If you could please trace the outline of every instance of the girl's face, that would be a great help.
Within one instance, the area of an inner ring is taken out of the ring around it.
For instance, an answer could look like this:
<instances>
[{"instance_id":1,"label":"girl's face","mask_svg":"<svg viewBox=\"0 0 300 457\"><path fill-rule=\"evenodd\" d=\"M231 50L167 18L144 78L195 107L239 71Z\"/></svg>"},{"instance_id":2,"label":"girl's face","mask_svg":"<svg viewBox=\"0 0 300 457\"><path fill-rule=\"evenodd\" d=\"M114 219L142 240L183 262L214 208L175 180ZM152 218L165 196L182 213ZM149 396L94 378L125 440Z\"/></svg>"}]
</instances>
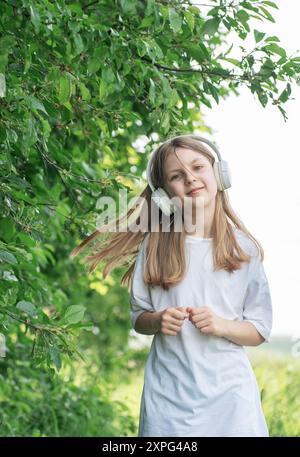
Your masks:
<instances>
[{"instance_id":1,"label":"girl's face","mask_svg":"<svg viewBox=\"0 0 300 457\"><path fill-rule=\"evenodd\" d=\"M166 190L171 197L175 196L180 198L183 204L184 202L184 198L195 198L200 195L204 200L205 205L214 200L217 193L217 184L211 162L202 154L195 150L178 147L180 148L176 148L176 153L171 153L167 158L165 162ZM203 188L199 192L193 195L189 194L191 190L199 187Z\"/></svg>"}]
</instances>

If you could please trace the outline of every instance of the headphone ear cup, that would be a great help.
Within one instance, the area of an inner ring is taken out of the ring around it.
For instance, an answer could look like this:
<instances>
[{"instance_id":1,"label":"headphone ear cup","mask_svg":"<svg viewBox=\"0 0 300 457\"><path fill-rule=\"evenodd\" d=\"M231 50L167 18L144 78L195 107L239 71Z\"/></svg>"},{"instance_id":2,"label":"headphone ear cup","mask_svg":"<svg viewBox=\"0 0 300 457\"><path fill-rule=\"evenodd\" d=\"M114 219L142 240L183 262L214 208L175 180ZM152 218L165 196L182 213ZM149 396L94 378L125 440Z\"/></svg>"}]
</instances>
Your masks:
<instances>
[{"instance_id":1,"label":"headphone ear cup","mask_svg":"<svg viewBox=\"0 0 300 457\"><path fill-rule=\"evenodd\" d=\"M227 189L231 187L231 175L230 170L228 164L225 160L218 161L220 162L215 161L213 165L213 168L217 184L217 186L218 190L222 191Z\"/></svg>"},{"instance_id":2,"label":"headphone ear cup","mask_svg":"<svg viewBox=\"0 0 300 457\"><path fill-rule=\"evenodd\" d=\"M158 188L153 192L152 193L152 198L156 204L162 211L164 214L168 216L175 212L175 207L173 203L164 189L160 188Z\"/></svg>"}]
</instances>

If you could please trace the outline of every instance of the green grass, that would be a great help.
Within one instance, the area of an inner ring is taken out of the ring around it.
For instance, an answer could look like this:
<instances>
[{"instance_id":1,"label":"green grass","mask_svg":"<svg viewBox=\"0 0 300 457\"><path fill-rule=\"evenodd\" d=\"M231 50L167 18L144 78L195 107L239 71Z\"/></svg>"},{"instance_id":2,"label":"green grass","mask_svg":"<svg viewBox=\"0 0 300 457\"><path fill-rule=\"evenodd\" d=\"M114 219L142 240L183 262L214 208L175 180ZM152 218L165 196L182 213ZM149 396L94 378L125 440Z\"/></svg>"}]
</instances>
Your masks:
<instances>
[{"instance_id":1,"label":"green grass","mask_svg":"<svg viewBox=\"0 0 300 457\"><path fill-rule=\"evenodd\" d=\"M256 375L262 398L262 403L271 436L300 436L300 361L287 353L271 350L264 349L255 353L255 349L251 348L248 352L253 367Z\"/></svg>"},{"instance_id":2,"label":"green grass","mask_svg":"<svg viewBox=\"0 0 300 457\"><path fill-rule=\"evenodd\" d=\"M120 384L115 391L111 393L111 397L112 402L119 401L126 404L131 415L134 419L135 423L135 430L132 434L128 435L133 437L137 436L138 430L139 410L142 393L144 377L144 369L140 369L131 374L130 381Z\"/></svg>"}]
</instances>

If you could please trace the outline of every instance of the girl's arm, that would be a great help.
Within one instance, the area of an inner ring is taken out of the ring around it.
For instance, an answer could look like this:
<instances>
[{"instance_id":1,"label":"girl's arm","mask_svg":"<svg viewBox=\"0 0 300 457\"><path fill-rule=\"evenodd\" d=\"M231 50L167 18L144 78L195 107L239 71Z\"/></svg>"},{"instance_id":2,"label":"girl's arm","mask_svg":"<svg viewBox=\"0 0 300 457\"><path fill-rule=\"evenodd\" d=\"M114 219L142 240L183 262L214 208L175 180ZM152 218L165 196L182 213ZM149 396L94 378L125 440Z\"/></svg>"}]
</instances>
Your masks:
<instances>
[{"instance_id":1,"label":"girl's arm","mask_svg":"<svg viewBox=\"0 0 300 457\"><path fill-rule=\"evenodd\" d=\"M248 346L257 346L265 341L263 337L257 330L254 325L250 322L240 321L235 321L231 320L223 319L223 326L222 336L227 339L239 345Z\"/></svg>"},{"instance_id":2,"label":"girl's arm","mask_svg":"<svg viewBox=\"0 0 300 457\"><path fill-rule=\"evenodd\" d=\"M157 311L159 312L145 312L139 315L137 319L136 318L135 328L134 328L137 333L139 333L147 335L152 335L156 333L157 333L160 328L161 315L162 311Z\"/></svg>"},{"instance_id":3,"label":"girl's arm","mask_svg":"<svg viewBox=\"0 0 300 457\"><path fill-rule=\"evenodd\" d=\"M256 346L264 342L265 338L258 331L253 323L246 320L239 321L226 319L218 315L210 308L206 306L195 308L187 307L187 310L190 314L190 321L203 333L225 338L239 345L252 346Z\"/></svg>"}]
</instances>

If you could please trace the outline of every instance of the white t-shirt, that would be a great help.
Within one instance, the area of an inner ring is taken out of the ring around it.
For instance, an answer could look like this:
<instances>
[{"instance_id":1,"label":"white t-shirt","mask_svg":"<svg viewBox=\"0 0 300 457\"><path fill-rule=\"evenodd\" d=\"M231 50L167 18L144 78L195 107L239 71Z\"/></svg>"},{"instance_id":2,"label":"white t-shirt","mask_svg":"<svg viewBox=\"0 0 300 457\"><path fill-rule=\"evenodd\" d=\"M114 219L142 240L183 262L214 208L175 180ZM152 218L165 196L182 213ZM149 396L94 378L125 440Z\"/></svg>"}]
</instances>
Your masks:
<instances>
[{"instance_id":1,"label":"white t-shirt","mask_svg":"<svg viewBox=\"0 0 300 457\"><path fill-rule=\"evenodd\" d=\"M187 437L218 436L269 436L268 430L261 404L260 395L255 375L244 347L223 338L202 333L186 318L177 336L163 334L159 331L154 335L145 368L143 389L140 408L139 429L138 436L166 437L173 436ZM152 287L146 286L142 278L145 261L145 250L149 235L143 240L134 269L130 298L132 327L134 328L137 317L144 311L155 312L169 307L186 306L195 307L208 306L219 316L227 319L240 321L245 320L252 323L268 343L272 326L272 302L267 278L255 244L240 229L235 229L236 238L243 250L252 256L250 263L244 262L240 269L231 274L225 270L213 272L212 239L186 235L187 273L182 281L167 291L158 286Z\"/></svg>"}]
</instances>

